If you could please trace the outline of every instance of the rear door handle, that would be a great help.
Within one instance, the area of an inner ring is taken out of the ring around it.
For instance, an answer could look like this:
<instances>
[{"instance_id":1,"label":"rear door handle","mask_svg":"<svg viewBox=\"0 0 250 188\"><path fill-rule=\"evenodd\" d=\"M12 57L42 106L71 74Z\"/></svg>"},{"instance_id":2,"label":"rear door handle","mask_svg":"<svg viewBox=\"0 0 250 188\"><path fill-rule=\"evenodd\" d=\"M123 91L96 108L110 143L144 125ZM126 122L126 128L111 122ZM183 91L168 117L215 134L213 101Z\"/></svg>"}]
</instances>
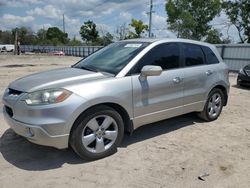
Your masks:
<instances>
[{"instance_id":1,"label":"rear door handle","mask_svg":"<svg viewBox=\"0 0 250 188\"><path fill-rule=\"evenodd\" d=\"M209 76L213 74L214 73L210 70L207 70L206 73L207 76Z\"/></svg>"},{"instance_id":2,"label":"rear door handle","mask_svg":"<svg viewBox=\"0 0 250 188\"><path fill-rule=\"evenodd\" d=\"M173 80L173 82L177 84L183 81L183 78L177 77L176 76Z\"/></svg>"}]
</instances>

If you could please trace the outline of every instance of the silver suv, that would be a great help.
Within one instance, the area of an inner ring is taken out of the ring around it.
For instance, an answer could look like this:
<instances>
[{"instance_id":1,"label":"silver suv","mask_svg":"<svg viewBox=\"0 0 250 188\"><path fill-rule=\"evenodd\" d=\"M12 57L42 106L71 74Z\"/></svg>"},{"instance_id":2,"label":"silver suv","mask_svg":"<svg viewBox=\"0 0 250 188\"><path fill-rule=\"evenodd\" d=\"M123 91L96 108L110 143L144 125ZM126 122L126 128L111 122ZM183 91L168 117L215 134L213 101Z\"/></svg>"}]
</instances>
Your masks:
<instances>
[{"instance_id":1,"label":"silver suv","mask_svg":"<svg viewBox=\"0 0 250 188\"><path fill-rule=\"evenodd\" d=\"M91 159L98 159L114 153L122 139L125 131L130 132L143 125L191 112L198 112L199 116L208 122L217 119L222 109L227 103L229 89L228 70L218 53L215 47L209 44L189 40L177 39L138 39L136 40L127 40L114 43L98 51L69 68L58 69L39 73L24 77L11 83L6 90L3 97L4 109L4 114L7 122L14 131L34 143L55 147L61 149L71 146L80 157Z\"/></svg>"}]
</instances>

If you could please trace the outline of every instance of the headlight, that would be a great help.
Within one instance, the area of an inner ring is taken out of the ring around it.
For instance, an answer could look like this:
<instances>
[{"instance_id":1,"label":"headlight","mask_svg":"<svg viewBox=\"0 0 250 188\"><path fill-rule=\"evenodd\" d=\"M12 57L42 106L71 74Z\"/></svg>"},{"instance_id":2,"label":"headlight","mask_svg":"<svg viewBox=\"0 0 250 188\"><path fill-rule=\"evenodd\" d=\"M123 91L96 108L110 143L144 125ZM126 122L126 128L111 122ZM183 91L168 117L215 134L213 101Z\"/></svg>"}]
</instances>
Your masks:
<instances>
[{"instance_id":1,"label":"headlight","mask_svg":"<svg viewBox=\"0 0 250 188\"><path fill-rule=\"evenodd\" d=\"M42 105L58 103L62 102L68 98L72 93L70 91L63 89L48 89L50 90L45 90L33 92L28 94L28 95L25 99L26 104L31 105Z\"/></svg>"},{"instance_id":2,"label":"headlight","mask_svg":"<svg viewBox=\"0 0 250 188\"><path fill-rule=\"evenodd\" d=\"M243 69L241 68L239 71L240 74L244 74L245 76L245 73Z\"/></svg>"}]
</instances>

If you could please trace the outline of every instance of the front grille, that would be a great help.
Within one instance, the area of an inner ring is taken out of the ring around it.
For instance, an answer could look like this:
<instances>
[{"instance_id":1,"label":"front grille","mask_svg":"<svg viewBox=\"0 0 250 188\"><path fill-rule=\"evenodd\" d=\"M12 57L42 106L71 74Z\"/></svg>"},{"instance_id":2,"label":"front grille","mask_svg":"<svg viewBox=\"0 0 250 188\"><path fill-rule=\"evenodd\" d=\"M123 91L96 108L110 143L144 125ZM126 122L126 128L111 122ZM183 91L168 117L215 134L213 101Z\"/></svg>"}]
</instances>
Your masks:
<instances>
[{"instance_id":1,"label":"front grille","mask_svg":"<svg viewBox=\"0 0 250 188\"><path fill-rule=\"evenodd\" d=\"M9 88L8 94L11 95L17 96L21 94L23 92Z\"/></svg>"},{"instance_id":2,"label":"front grille","mask_svg":"<svg viewBox=\"0 0 250 188\"><path fill-rule=\"evenodd\" d=\"M10 117L13 117L13 112L11 108L7 106L5 106L5 109L7 113Z\"/></svg>"},{"instance_id":3,"label":"front grille","mask_svg":"<svg viewBox=\"0 0 250 188\"><path fill-rule=\"evenodd\" d=\"M250 75L250 70L245 70L246 73L249 77Z\"/></svg>"}]
</instances>

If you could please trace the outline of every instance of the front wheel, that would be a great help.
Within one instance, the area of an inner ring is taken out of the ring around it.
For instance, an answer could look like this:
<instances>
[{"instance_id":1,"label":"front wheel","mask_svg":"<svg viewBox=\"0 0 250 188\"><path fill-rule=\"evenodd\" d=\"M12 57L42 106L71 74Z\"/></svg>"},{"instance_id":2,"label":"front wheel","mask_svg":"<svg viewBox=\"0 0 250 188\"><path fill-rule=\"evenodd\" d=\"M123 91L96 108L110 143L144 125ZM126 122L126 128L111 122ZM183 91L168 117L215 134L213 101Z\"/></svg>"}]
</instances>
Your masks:
<instances>
[{"instance_id":1,"label":"front wheel","mask_svg":"<svg viewBox=\"0 0 250 188\"><path fill-rule=\"evenodd\" d=\"M122 118L119 113L114 110L114 109L107 106L98 106L89 110L81 115L76 122L73 128L71 139L71 145L75 152L81 157L86 159L93 160L99 159L110 155L114 153L117 149L117 147L121 141L123 137L124 131L124 126Z\"/></svg>"},{"instance_id":2,"label":"front wheel","mask_svg":"<svg viewBox=\"0 0 250 188\"><path fill-rule=\"evenodd\" d=\"M224 102L224 96L221 90L216 88L209 93L208 98L204 107L203 111L199 113L199 117L207 121L211 121L216 120L219 116L222 110Z\"/></svg>"}]
</instances>

